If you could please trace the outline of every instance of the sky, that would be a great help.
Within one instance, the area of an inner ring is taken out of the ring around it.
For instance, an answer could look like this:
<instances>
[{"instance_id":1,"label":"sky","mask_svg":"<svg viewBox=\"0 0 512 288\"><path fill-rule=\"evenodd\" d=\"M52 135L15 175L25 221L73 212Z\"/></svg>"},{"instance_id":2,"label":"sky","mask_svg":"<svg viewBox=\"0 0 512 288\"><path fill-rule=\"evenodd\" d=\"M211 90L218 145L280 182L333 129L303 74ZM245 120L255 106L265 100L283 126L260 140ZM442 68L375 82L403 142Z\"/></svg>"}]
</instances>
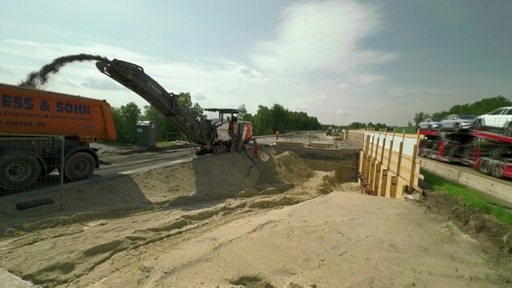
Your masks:
<instances>
[{"instance_id":1,"label":"sky","mask_svg":"<svg viewBox=\"0 0 512 288\"><path fill-rule=\"evenodd\" d=\"M269 108L278 104L291 111L304 112L325 124L347 125L353 122L378 123L401 126L413 121L416 112L432 113L450 110L453 105L470 103L500 95L512 100L512 16L512 0L388 0L384 1L320 0L299 1L281 0L93 0L84 1L54 0L37 1L29 0L1 0L0 51L0 82L17 85L30 73L62 56L84 53L132 62L140 66L170 93L188 92L202 108L238 108L243 104L249 113L255 114L260 104ZM53 75L43 89L106 100L115 108L133 102L142 109L148 102L98 71L93 62L70 63Z\"/></svg>"}]
</instances>

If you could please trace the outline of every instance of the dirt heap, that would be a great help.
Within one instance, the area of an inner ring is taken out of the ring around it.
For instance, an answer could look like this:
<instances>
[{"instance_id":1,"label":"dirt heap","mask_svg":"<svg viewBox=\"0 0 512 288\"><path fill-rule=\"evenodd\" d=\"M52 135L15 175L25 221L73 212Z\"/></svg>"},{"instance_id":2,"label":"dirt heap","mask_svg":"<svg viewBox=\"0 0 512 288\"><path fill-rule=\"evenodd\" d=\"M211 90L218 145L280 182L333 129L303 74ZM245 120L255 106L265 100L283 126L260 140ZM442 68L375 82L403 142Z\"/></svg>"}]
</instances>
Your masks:
<instances>
[{"instance_id":1,"label":"dirt heap","mask_svg":"<svg viewBox=\"0 0 512 288\"><path fill-rule=\"evenodd\" d=\"M264 154L257 160L242 154L233 153L211 156L200 157L191 162L163 169L157 169L134 175L131 178L148 199L156 205L181 204L186 202L209 201L233 197L249 197L275 189L282 192L305 181L314 175L313 171L296 155L292 152L286 152L274 157Z\"/></svg>"},{"instance_id":2,"label":"dirt heap","mask_svg":"<svg viewBox=\"0 0 512 288\"><path fill-rule=\"evenodd\" d=\"M288 151L283 153L276 156L274 160L276 166L275 171L277 172L279 179L285 182L292 183L301 183L313 176L313 170L300 158L293 152Z\"/></svg>"},{"instance_id":3,"label":"dirt heap","mask_svg":"<svg viewBox=\"0 0 512 288\"><path fill-rule=\"evenodd\" d=\"M26 280L47 287L361 287L507 287L512 279L509 266L501 266L489 261L478 243L460 231L446 218L431 214L402 200L366 196L357 192L357 183L338 184L336 172L313 171L296 155L288 152L278 155L263 155L257 160L243 153L200 157L191 161L103 181L86 181L67 186L63 197L64 211L50 206L22 211L5 210L6 205L15 201L10 194L0 205L0 256L2 267Z\"/></svg>"},{"instance_id":4,"label":"dirt heap","mask_svg":"<svg viewBox=\"0 0 512 288\"><path fill-rule=\"evenodd\" d=\"M292 153L285 153L274 158L264 153L258 160L243 154L232 154L199 157L192 161L122 177L116 177L106 181L88 181L73 183L67 187L62 200L64 210L59 210L57 205L39 207L21 212L12 208L12 204L21 199L24 195L11 195L2 202L0 254L4 267L26 279L51 287L60 285L81 277L97 266L120 253L180 234L184 231L195 230L218 217L224 218L219 224L240 214L250 214L265 209L294 204L313 197L319 193L312 187L304 187L305 180L315 174L301 159ZM286 195L282 193L299 184L306 189ZM52 192L48 196L58 200L58 192Z\"/></svg>"}]
</instances>

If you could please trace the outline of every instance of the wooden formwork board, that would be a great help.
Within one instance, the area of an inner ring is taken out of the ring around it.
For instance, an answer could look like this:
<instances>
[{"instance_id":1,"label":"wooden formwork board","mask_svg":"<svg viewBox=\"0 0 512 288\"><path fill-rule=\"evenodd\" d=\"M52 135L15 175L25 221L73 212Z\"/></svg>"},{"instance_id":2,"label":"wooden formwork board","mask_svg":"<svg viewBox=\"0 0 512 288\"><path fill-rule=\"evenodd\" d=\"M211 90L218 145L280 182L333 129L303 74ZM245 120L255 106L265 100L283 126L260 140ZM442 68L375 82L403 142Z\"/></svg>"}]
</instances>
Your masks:
<instances>
[{"instance_id":1,"label":"wooden formwork board","mask_svg":"<svg viewBox=\"0 0 512 288\"><path fill-rule=\"evenodd\" d=\"M334 148L334 144L324 143L314 143L314 142L309 145L309 146L313 148L317 148L330 149Z\"/></svg>"},{"instance_id":2,"label":"wooden formwork board","mask_svg":"<svg viewBox=\"0 0 512 288\"><path fill-rule=\"evenodd\" d=\"M288 146L299 147L303 147L304 145L304 143L302 142L283 141L276 141L275 144L277 146Z\"/></svg>"},{"instance_id":3,"label":"wooden formwork board","mask_svg":"<svg viewBox=\"0 0 512 288\"><path fill-rule=\"evenodd\" d=\"M347 140L348 138L361 141L362 143L364 138L364 133L357 131L359 132L352 132L352 131L346 134L347 136L346 135Z\"/></svg>"},{"instance_id":4,"label":"wooden formwork board","mask_svg":"<svg viewBox=\"0 0 512 288\"><path fill-rule=\"evenodd\" d=\"M403 138L401 137L414 139L418 137L416 134L402 134L402 132L389 132L378 131L374 132L369 132L373 135L375 135L375 137L380 137L381 139L385 137L389 139L393 138L393 134L394 135L394 139L397 140ZM425 137L423 135L419 135L420 139Z\"/></svg>"},{"instance_id":5,"label":"wooden formwork board","mask_svg":"<svg viewBox=\"0 0 512 288\"><path fill-rule=\"evenodd\" d=\"M397 151L393 150L393 142L397 141L401 141L402 138L393 138L389 140L367 135L364 139L360 160L360 174L366 193L374 195L394 198L403 196L406 191L413 189L421 191L418 185L418 181L423 178L420 172L420 160L415 156L417 148L417 144L413 147L414 155L410 156L402 153L403 143L398 142L399 150Z\"/></svg>"},{"instance_id":6,"label":"wooden formwork board","mask_svg":"<svg viewBox=\"0 0 512 288\"><path fill-rule=\"evenodd\" d=\"M376 196L382 196L394 198L402 196L405 188L409 186L409 181L407 177L400 177L395 173L384 168L380 162L367 156L363 161L360 177L365 193Z\"/></svg>"}]
</instances>

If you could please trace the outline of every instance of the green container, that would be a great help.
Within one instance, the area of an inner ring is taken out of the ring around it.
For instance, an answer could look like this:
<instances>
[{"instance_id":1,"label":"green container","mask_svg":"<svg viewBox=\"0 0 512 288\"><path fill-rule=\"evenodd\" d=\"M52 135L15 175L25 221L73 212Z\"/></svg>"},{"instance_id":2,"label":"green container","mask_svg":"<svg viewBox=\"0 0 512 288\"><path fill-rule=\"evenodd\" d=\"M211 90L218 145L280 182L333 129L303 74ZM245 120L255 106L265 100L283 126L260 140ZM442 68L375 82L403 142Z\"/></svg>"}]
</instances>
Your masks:
<instances>
[{"instance_id":1,"label":"green container","mask_svg":"<svg viewBox=\"0 0 512 288\"><path fill-rule=\"evenodd\" d=\"M139 121L137 122L136 133L136 145L141 147L152 148L156 147L156 134L157 136L156 128L156 124L152 121Z\"/></svg>"}]
</instances>

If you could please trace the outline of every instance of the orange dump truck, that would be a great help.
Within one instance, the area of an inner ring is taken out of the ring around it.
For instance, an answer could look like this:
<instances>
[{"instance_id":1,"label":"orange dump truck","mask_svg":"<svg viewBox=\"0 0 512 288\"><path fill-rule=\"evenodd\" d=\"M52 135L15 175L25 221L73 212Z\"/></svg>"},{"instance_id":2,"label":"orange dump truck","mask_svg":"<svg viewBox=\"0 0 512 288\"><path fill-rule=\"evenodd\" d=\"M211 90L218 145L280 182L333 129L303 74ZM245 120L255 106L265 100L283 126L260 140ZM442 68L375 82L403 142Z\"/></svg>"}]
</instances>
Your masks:
<instances>
[{"instance_id":1,"label":"orange dump truck","mask_svg":"<svg viewBox=\"0 0 512 288\"><path fill-rule=\"evenodd\" d=\"M91 176L95 169L99 167L99 160L95 149L89 147L89 143L102 140L115 140L116 134L110 105L106 101L53 92L4 84L0 83L0 187L6 190L19 190L31 185L42 175L46 175L56 169L60 171L62 164L64 175L67 179L73 181L85 179ZM64 136L64 143L56 138L50 136Z\"/></svg>"}]
</instances>

